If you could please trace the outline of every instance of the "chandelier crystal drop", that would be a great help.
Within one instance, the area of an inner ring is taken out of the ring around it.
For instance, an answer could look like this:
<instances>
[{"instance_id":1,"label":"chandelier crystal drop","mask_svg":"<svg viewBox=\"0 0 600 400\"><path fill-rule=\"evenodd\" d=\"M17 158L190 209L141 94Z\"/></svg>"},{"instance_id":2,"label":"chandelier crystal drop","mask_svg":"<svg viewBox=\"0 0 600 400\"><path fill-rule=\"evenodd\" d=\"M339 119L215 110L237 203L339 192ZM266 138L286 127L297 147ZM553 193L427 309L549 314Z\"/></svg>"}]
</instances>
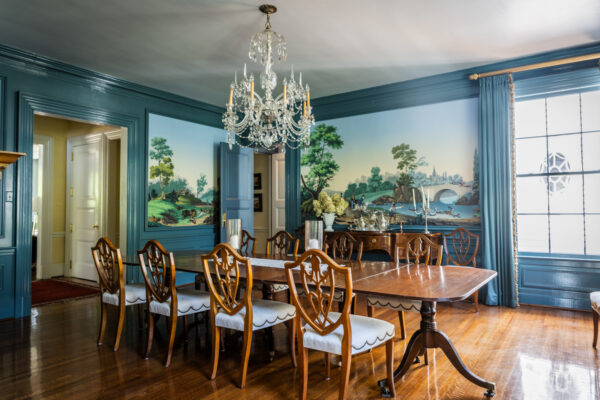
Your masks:
<instances>
[{"instance_id":1,"label":"chandelier crystal drop","mask_svg":"<svg viewBox=\"0 0 600 400\"><path fill-rule=\"evenodd\" d=\"M273 150L280 144L284 152L286 145L293 149L309 143L311 126L315 124L310 101L309 84L303 85L301 72L296 82L292 66L290 77L283 77L281 94L275 96L273 92L277 87L278 78L272 67L275 62L285 62L287 54L287 45L283 36L271 29L270 16L278 9L271 5L262 5L258 8L267 15L265 29L252 36L248 55L252 61L264 67L259 76L261 94L256 90L254 73L248 76L245 64L242 78L238 83L237 72L230 86L229 99L222 119L224 126L228 133L228 142L231 149L234 142L244 147L261 147L268 150Z\"/></svg>"}]
</instances>

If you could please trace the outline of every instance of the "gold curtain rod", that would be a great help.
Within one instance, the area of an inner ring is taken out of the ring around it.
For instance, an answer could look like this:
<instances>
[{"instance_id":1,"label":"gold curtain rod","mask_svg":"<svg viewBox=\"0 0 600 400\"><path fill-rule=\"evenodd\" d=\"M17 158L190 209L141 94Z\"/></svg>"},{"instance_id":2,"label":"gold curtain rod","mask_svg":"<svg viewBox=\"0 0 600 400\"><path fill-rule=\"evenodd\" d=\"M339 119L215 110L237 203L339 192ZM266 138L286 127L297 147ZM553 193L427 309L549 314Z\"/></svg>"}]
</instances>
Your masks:
<instances>
[{"instance_id":1,"label":"gold curtain rod","mask_svg":"<svg viewBox=\"0 0 600 400\"><path fill-rule=\"evenodd\" d=\"M469 80L475 80L486 77L510 73L520 72L568 64L596 59L600 59L600 53L594 53L586 55L573 57L550 61L537 63L528 65L494 71L477 74L477 73L469 75Z\"/></svg>"}]
</instances>

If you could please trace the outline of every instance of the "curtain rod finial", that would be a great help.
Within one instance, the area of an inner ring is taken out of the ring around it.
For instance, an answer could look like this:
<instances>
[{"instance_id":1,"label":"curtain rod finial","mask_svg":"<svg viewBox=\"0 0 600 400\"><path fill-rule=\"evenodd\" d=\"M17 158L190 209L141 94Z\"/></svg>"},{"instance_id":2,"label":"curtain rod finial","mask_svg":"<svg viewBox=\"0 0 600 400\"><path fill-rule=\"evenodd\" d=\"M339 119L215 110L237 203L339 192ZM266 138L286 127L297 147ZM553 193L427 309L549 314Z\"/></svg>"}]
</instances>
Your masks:
<instances>
[{"instance_id":1,"label":"curtain rod finial","mask_svg":"<svg viewBox=\"0 0 600 400\"><path fill-rule=\"evenodd\" d=\"M478 80L479 78L479 74L475 73L470 75L469 74L469 79L472 80Z\"/></svg>"}]
</instances>

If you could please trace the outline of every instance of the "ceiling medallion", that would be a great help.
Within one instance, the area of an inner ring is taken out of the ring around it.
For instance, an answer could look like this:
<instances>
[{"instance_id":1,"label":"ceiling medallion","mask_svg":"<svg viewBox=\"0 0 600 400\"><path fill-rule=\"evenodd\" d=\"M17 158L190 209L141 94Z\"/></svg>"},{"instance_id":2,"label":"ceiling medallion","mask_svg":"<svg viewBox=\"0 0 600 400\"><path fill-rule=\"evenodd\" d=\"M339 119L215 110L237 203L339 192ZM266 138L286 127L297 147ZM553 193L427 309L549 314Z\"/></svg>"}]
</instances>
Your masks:
<instances>
[{"instance_id":1,"label":"ceiling medallion","mask_svg":"<svg viewBox=\"0 0 600 400\"><path fill-rule=\"evenodd\" d=\"M229 99L222 120L227 133L230 149L234 142L244 147L261 147L268 150L272 150L281 145L284 152L286 145L293 149L309 143L311 126L315 123L310 102L310 93L308 83L303 87L301 71L298 81L295 80L293 66L289 78L283 78L282 93L276 96L273 92L277 86L277 76L272 67L276 61L280 63L286 60L287 46L284 37L271 29L270 16L278 10L275 6L265 4L258 8L267 15L265 29L253 35L250 42L249 57L254 63L259 63L264 67L259 76L261 93L255 87L255 77L252 73L248 76L245 64L242 79L238 83L237 72L230 86Z\"/></svg>"}]
</instances>

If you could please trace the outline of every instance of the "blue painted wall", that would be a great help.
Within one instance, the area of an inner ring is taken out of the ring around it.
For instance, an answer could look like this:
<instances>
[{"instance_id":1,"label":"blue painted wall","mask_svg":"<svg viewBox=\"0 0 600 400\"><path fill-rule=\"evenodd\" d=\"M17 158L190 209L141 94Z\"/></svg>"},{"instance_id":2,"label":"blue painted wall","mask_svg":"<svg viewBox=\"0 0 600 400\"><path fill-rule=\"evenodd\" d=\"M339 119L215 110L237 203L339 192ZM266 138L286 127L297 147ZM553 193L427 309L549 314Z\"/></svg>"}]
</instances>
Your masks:
<instances>
[{"instance_id":1,"label":"blue painted wall","mask_svg":"<svg viewBox=\"0 0 600 400\"><path fill-rule=\"evenodd\" d=\"M146 116L148 111L220 128L221 108L139 85L12 48L0 44L0 122L2 129L0 137L0 149L31 153L34 111L128 127L128 234L129 252L151 238L159 239L169 250L210 248L216 240L216 229L212 227L151 232L144 229L144 213L147 136L147 123ZM313 100L317 120L323 120L398 108L474 97L478 96L478 84L467 79L469 74L600 51L600 44L565 49L471 69L357 91ZM31 243L31 156L26 156L3 173L0 200L0 318L21 317L30 314ZM300 225L299 204L299 155L297 151L287 151L286 156L286 224L289 231ZM569 289L575 289L581 299L585 290L600 287L596 263L590 264L591 274L581 272L575 259L568 273L574 283ZM563 295L551 289L540 287L537 303L553 304L550 298ZM591 62L571 66L551 69L522 75L529 76L559 72L591 65ZM548 261L534 259L550 271L556 271L559 267ZM521 270L529 271L539 267L521 263L520 277L528 277ZM127 279L134 279L136 274L129 270ZM586 306L585 302L580 300L572 304Z\"/></svg>"}]
</instances>

